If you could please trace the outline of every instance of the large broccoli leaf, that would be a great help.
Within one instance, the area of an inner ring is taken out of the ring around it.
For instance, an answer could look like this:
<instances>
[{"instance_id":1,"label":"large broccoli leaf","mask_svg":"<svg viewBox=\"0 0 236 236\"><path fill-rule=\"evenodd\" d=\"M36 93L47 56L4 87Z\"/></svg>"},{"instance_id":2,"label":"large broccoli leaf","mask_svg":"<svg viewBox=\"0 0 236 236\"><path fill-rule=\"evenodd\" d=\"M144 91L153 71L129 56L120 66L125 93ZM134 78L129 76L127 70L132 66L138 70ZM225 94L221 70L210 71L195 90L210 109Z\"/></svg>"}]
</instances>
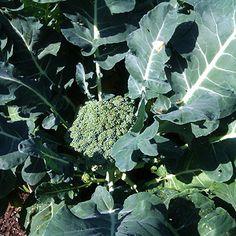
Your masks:
<instances>
[{"instance_id":1,"label":"large broccoli leaf","mask_svg":"<svg viewBox=\"0 0 236 236\"><path fill-rule=\"evenodd\" d=\"M112 3L109 1L99 0L101 1L96 0L93 2L85 0L80 1L70 0L62 3L62 11L71 21L64 24L61 30L62 33L69 42L82 48L82 54L86 56L94 54L96 51L96 59L102 68L107 70L112 68L116 63L124 58L127 51L126 39L131 31L135 30L139 20L144 13L148 11L150 3L146 3L140 2L132 12L133 13L113 14L109 10L115 11L119 10L121 5L118 1ZM132 9L134 4L132 3ZM116 7L114 8L114 3Z\"/></svg>"},{"instance_id":2,"label":"large broccoli leaf","mask_svg":"<svg viewBox=\"0 0 236 236\"><path fill-rule=\"evenodd\" d=\"M214 201L210 199L201 193L196 189L184 190L180 192L172 192L167 189L163 189L157 192L157 194L166 201L166 199L173 198L167 203L168 211L168 215L171 220L173 227L178 230L179 235L187 235L191 232L191 235L199 235L203 236L208 235L234 235L235 225L235 221L230 214L220 207L216 207Z\"/></svg>"},{"instance_id":3,"label":"large broccoli leaf","mask_svg":"<svg viewBox=\"0 0 236 236\"><path fill-rule=\"evenodd\" d=\"M47 34L52 32L48 29L44 28L39 21L32 17L23 18L23 17L10 20L4 15L0 13L0 17L3 31L8 44L4 47L6 60L0 64L0 90L5 100L4 104L10 101L14 101L10 105L19 106L27 116L32 116L33 112L38 116L46 110L50 110L65 126L66 122L63 117L59 113L68 109L73 112L73 105L67 97L62 93L62 89L57 89L63 85L60 78L57 82L57 75L58 67L63 66L64 61L60 61L60 58L53 60L54 57L58 55L61 45L61 37L55 32L46 37ZM13 55L9 53L8 48L12 45L14 45ZM27 100L21 95L30 96L31 100Z\"/></svg>"},{"instance_id":4,"label":"large broccoli leaf","mask_svg":"<svg viewBox=\"0 0 236 236\"><path fill-rule=\"evenodd\" d=\"M167 168L163 165L157 168L157 170L154 169L153 172L158 176L152 183L152 181L147 185L155 184L153 185L163 183L166 188L175 190L180 191L187 189L195 188L202 189L209 189L212 184L217 182L222 183L230 180L233 176L233 166L232 161L229 157L225 151L221 146L211 145L206 143L200 144L198 143L193 145L193 153L189 154L182 157L181 162L177 161L175 166ZM167 165L169 160L166 160Z\"/></svg>"},{"instance_id":5,"label":"large broccoli leaf","mask_svg":"<svg viewBox=\"0 0 236 236\"><path fill-rule=\"evenodd\" d=\"M233 219L227 211L220 207L218 207L214 211L210 213L200 220L198 227L198 231L200 235L201 236L210 235L208 236L222 235L226 235L224 236L230 235L234 235L235 231L236 224L235 219Z\"/></svg>"},{"instance_id":6,"label":"large broccoli leaf","mask_svg":"<svg viewBox=\"0 0 236 236\"><path fill-rule=\"evenodd\" d=\"M30 229L30 236L40 236L45 235L46 229L51 220L51 218L64 206L63 201L61 204L57 204L53 202L49 204L41 203L33 205L27 208L27 214L25 224L25 228L29 227Z\"/></svg>"},{"instance_id":7,"label":"large broccoli leaf","mask_svg":"<svg viewBox=\"0 0 236 236\"><path fill-rule=\"evenodd\" d=\"M236 183L234 180L234 182L229 184L221 183L216 183L211 186L211 189L214 193L218 197L230 204L234 207L234 208L236 212L236 202L235 198L236 190Z\"/></svg>"},{"instance_id":8,"label":"large broccoli leaf","mask_svg":"<svg viewBox=\"0 0 236 236\"><path fill-rule=\"evenodd\" d=\"M47 143L43 143L42 141L43 140L38 137L34 138L30 138L26 140L21 141L19 144L19 151L24 154L26 154L29 156L31 156L43 159L48 170L52 170L59 174L64 174L67 176L71 176L73 173L73 164L72 166L73 159L70 158L65 155L55 152ZM37 170L39 171L43 169L45 171L43 164L41 162L41 168Z\"/></svg>"},{"instance_id":9,"label":"large broccoli leaf","mask_svg":"<svg viewBox=\"0 0 236 236\"><path fill-rule=\"evenodd\" d=\"M216 1L199 1L195 8L196 12L196 17L195 21L197 24L198 36L194 35L193 31L188 31L190 41L196 41L193 51L186 55L186 62L176 59L176 71L171 74L171 84L176 96L172 99L176 102L176 109L172 109L172 111L166 114L159 115L160 119L167 120L180 124L202 120L216 120L227 116L231 114L235 111L236 102L235 77L236 73L235 66L236 62L235 57L236 49L235 45L236 39L236 32L235 23L236 25L235 12L236 2L232 0L223 3L220 0ZM179 53L183 53L179 50L177 45L173 45ZM227 17L222 18L222 15L227 15Z\"/></svg>"},{"instance_id":10,"label":"large broccoli leaf","mask_svg":"<svg viewBox=\"0 0 236 236\"><path fill-rule=\"evenodd\" d=\"M177 25L177 10L167 3L162 3L146 14L144 15L140 22L140 28L132 33L128 39L128 44L130 51L126 58L126 66L130 74L129 83L129 96L134 99L142 96L143 92L147 98L157 97L160 94L168 93L171 89L164 72L165 64L169 59L165 47L174 32Z\"/></svg>"},{"instance_id":11,"label":"large broccoli leaf","mask_svg":"<svg viewBox=\"0 0 236 236\"><path fill-rule=\"evenodd\" d=\"M5 96L8 101L16 100L14 105L25 107L24 111L27 111L27 115L35 109L35 106L37 106L35 113L39 114L49 108L60 120L65 126L68 123L64 119L58 112L56 107L50 100L50 88L48 88L48 81L42 80L37 81L31 78L21 76L17 74L13 65L5 64L0 62L0 85L6 86L5 89L8 86L9 95ZM30 95L35 100L30 100L28 101L24 100L22 96L20 96L23 92L25 96L26 95ZM40 109L41 106L41 111Z\"/></svg>"},{"instance_id":12,"label":"large broccoli leaf","mask_svg":"<svg viewBox=\"0 0 236 236\"><path fill-rule=\"evenodd\" d=\"M28 131L27 125L24 121L20 121L12 123L7 123L1 116L0 119L0 142L1 146L0 153L0 169L3 170L7 170L12 168L24 162L27 157L27 154L20 153L18 150L18 146L21 141L25 139L28 135L27 131Z\"/></svg>"},{"instance_id":13,"label":"large broccoli leaf","mask_svg":"<svg viewBox=\"0 0 236 236\"><path fill-rule=\"evenodd\" d=\"M57 234L79 235L77 234L86 235L115 235L119 236L126 235L154 235L152 236L161 235L175 235L175 233L167 222L165 213L166 211L164 206L158 197L148 193L138 193L130 196L125 201L122 209L115 207L113 199L109 192L104 187L98 186L96 190L91 199L91 200L77 204L77 205L70 209L64 207L59 210L51 220L46 230L45 235Z\"/></svg>"}]
</instances>

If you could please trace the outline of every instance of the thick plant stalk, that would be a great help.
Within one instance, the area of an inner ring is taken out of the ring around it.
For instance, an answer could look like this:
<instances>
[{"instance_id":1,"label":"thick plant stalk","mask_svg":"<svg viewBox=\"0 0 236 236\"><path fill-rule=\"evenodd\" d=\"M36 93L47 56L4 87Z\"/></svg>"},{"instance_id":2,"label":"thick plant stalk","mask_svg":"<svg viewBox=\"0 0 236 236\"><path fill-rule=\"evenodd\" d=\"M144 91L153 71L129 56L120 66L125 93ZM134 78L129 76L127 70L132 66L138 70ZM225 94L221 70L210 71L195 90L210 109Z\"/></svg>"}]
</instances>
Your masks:
<instances>
[{"instance_id":1,"label":"thick plant stalk","mask_svg":"<svg viewBox=\"0 0 236 236\"><path fill-rule=\"evenodd\" d=\"M108 187L108 190L110 193L114 191L114 173L113 168L112 170L108 170L106 173L106 180L108 184L107 183Z\"/></svg>"},{"instance_id":2,"label":"thick plant stalk","mask_svg":"<svg viewBox=\"0 0 236 236\"><path fill-rule=\"evenodd\" d=\"M116 181L121 179L123 181L130 187L130 189L134 190L135 192L139 192L137 186L129 177L129 176L126 175L128 174L120 172L117 168L114 173L115 178L114 182L116 182Z\"/></svg>"},{"instance_id":3,"label":"thick plant stalk","mask_svg":"<svg viewBox=\"0 0 236 236\"><path fill-rule=\"evenodd\" d=\"M138 192L137 187L137 185L128 177L126 173L122 173L121 178L124 182L130 186L130 188L136 192Z\"/></svg>"}]
</instances>

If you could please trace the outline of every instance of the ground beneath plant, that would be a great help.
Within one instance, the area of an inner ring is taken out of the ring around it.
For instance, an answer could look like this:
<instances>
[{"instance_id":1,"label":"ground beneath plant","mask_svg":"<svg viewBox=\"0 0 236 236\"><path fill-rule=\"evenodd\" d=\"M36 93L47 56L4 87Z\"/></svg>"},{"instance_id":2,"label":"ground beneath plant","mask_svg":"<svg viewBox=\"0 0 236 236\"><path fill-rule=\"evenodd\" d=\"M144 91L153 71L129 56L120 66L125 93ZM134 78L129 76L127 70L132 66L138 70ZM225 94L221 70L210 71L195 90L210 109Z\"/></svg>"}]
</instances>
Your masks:
<instances>
[{"instance_id":1,"label":"ground beneath plant","mask_svg":"<svg viewBox=\"0 0 236 236\"><path fill-rule=\"evenodd\" d=\"M6 210L4 215L1 217L0 218L0 236L27 236L26 232L21 228L19 221L21 209L21 207L16 207L8 203L8 206ZM29 194L21 193L19 196L22 203L24 203L27 198Z\"/></svg>"},{"instance_id":2,"label":"ground beneath plant","mask_svg":"<svg viewBox=\"0 0 236 236\"><path fill-rule=\"evenodd\" d=\"M0 218L0 236L26 236L25 232L21 229L19 222L19 218L21 209L20 207L14 207L9 204L7 209L3 217Z\"/></svg>"}]
</instances>

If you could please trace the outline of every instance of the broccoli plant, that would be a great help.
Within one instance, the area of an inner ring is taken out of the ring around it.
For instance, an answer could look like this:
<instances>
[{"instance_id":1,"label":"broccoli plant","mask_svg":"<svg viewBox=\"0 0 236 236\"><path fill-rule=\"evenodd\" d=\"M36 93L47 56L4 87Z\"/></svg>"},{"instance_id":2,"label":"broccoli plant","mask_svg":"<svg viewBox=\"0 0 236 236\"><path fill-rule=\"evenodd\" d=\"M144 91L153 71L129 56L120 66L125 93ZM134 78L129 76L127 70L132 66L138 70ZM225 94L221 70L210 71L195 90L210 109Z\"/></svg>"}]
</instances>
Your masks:
<instances>
[{"instance_id":1,"label":"broccoli plant","mask_svg":"<svg viewBox=\"0 0 236 236\"><path fill-rule=\"evenodd\" d=\"M236 174L236 26L236 0L115 0L0 0L0 196L0 235L19 235L15 232L2 232L1 217L6 211L8 205L17 202L11 196L30 194L29 201L19 203L24 210L18 223L25 222L23 228L28 235L94 235L115 236L128 235L133 236L236 235Z\"/></svg>"},{"instance_id":2,"label":"broccoli plant","mask_svg":"<svg viewBox=\"0 0 236 236\"><path fill-rule=\"evenodd\" d=\"M113 192L113 183L115 175L119 175L117 170L114 166L114 160L111 156L111 151L114 144L121 136L127 133L135 122L134 105L133 101L126 97L117 96L105 101L99 101L95 100L87 101L84 105L80 107L77 116L70 129L70 136L72 140L70 146L74 148L74 150L78 152L86 158L96 159L96 158L100 159L98 162L94 161L95 165L102 162L102 158L108 160L109 169L106 173L106 178L108 182L109 190ZM125 174L124 180L132 186L134 186ZM88 177L88 173L85 173L82 177L84 182L84 176ZM86 177L86 181L90 180Z\"/></svg>"}]
</instances>

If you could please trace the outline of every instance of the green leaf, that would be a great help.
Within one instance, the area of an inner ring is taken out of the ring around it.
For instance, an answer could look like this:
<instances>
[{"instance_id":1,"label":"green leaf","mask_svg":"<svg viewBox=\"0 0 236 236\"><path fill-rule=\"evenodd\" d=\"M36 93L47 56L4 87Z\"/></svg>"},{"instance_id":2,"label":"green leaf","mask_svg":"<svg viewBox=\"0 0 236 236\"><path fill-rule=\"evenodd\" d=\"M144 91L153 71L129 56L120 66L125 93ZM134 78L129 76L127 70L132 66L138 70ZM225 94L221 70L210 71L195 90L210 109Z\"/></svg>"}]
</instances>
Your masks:
<instances>
[{"instance_id":1,"label":"green leaf","mask_svg":"<svg viewBox=\"0 0 236 236\"><path fill-rule=\"evenodd\" d=\"M176 110L170 112L166 114L159 115L159 119L167 120L179 124L183 124L203 120L217 120L232 114L235 110L236 101L235 78L235 59L236 49L235 45L236 37L234 11L236 5L235 1L231 0L222 5L222 1L217 1L211 0L209 1L201 1L196 6L196 17L195 22L192 27L197 23L197 30L194 31L188 30L189 43L194 44L193 51L187 54L185 63L177 62L178 66L171 76L171 80L177 101ZM177 34L173 41L182 36ZM222 15L229 16L222 21Z\"/></svg>"},{"instance_id":2,"label":"green leaf","mask_svg":"<svg viewBox=\"0 0 236 236\"><path fill-rule=\"evenodd\" d=\"M11 87L16 86L22 90L22 91L26 91L26 95L28 93L35 98L34 102L37 104L43 103L50 108L51 108L55 115L59 117L62 123L63 122L66 126L66 122L61 116L58 112L56 107L51 102L48 97L48 94L45 92L49 90L47 89L43 81L40 85L37 81L32 82L26 78L17 77L13 75L14 71L14 67L11 65L6 66L5 64L1 63L0 66L1 69L0 74L0 85L3 85ZM31 101L29 101L28 105L32 107ZM28 104L24 101L24 105ZM45 90L41 89L45 87Z\"/></svg>"},{"instance_id":3,"label":"green leaf","mask_svg":"<svg viewBox=\"0 0 236 236\"><path fill-rule=\"evenodd\" d=\"M203 218L208 214L212 212L215 208L215 206L214 201L210 199L206 196L199 192L195 192L192 189L193 193L187 194L187 199L189 199L193 202L195 206L197 211L198 211L200 217ZM200 208L200 212L199 210ZM181 194L180 195L181 197Z\"/></svg>"},{"instance_id":4,"label":"green leaf","mask_svg":"<svg viewBox=\"0 0 236 236\"><path fill-rule=\"evenodd\" d=\"M27 155L23 154L18 152L18 150L14 152L12 151L9 153L0 156L0 169L3 170L7 170L17 166L23 163L27 157Z\"/></svg>"},{"instance_id":5,"label":"green leaf","mask_svg":"<svg viewBox=\"0 0 236 236\"><path fill-rule=\"evenodd\" d=\"M165 186L173 189L180 190L192 188L197 187L195 188L207 189L215 182L222 183L231 180L233 176L233 164L231 163L235 161L235 154L234 148L235 144L228 146L217 143L213 145L206 142L202 142L202 144L200 140L191 144L191 151L180 157L176 159L175 167L167 165L166 167L162 166L158 168L157 172L154 172L160 177L155 180L158 183L163 181L165 182ZM155 139L158 145L158 149L160 153L162 153L161 146L156 138ZM170 155L169 151L166 156ZM176 158L172 158L172 160Z\"/></svg>"},{"instance_id":6,"label":"green leaf","mask_svg":"<svg viewBox=\"0 0 236 236\"><path fill-rule=\"evenodd\" d=\"M11 12L12 11L18 11L22 9L23 7L23 3L21 1L7 0L1 0L0 2L1 8L3 7L7 9L7 11Z\"/></svg>"},{"instance_id":7,"label":"green leaf","mask_svg":"<svg viewBox=\"0 0 236 236\"><path fill-rule=\"evenodd\" d=\"M38 58L39 60L43 58L45 56L51 54L49 55L57 56L58 51L60 50L61 44L60 42L56 42L58 43L53 43L49 45L45 48L38 54Z\"/></svg>"},{"instance_id":8,"label":"green leaf","mask_svg":"<svg viewBox=\"0 0 236 236\"><path fill-rule=\"evenodd\" d=\"M184 150L183 150L174 142L168 139L158 135L157 134L154 138L155 141L158 145L158 151L161 157L163 157L167 159L177 159L182 157L184 153Z\"/></svg>"},{"instance_id":9,"label":"green leaf","mask_svg":"<svg viewBox=\"0 0 236 236\"><path fill-rule=\"evenodd\" d=\"M234 115L233 115L222 121L222 125L219 127L218 132L214 132L216 133L210 137L209 136L209 141L213 147L217 150L216 154L219 156L224 156L223 160L230 160L232 163L236 164L235 148L236 143L235 132L235 119Z\"/></svg>"},{"instance_id":10,"label":"green leaf","mask_svg":"<svg viewBox=\"0 0 236 236\"><path fill-rule=\"evenodd\" d=\"M214 131L219 127L219 123L221 123L217 120L218 121L210 121L208 120L203 123L201 122L191 123L191 125L192 131L196 138L209 135L210 134Z\"/></svg>"},{"instance_id":11,"label":"green leaf","mask_svg":"<svg viewBox=\"0 0 236 236\"><path fill-rule=\"evenodd\" d=\"M158 131L159 127L159 123L155 120L154 120L153 124L146 128L140 135L140 137L146 139L150 140L150 139L154 138Z\"/></svg>"},{"instance_id":12,"label":"green leaf","mask_svg":"<svg viewBox=\"0 0 236 236\"><path fill-rule=\"evenodd\" d=\"M135 9L131 12L120 14L111 14L109 7L112 7L112 11L116 11L124 9L129 10L126 6L128 5L133 7L133 3L129 1L124 5L124 0L121 4L119 1L107 1L108 7L104 0L95 0L93 3L86 0L80 0L79 2L75 0L68 0L62 4L62 9L66 17L68 17L71 21L64 24L61 31L65 38L71 43L80 47L81 47L83 56L88 56L94 54L96 55L95 59L102 68L107 70L113 68L116 63L123 59L128 49L126 45L126 40L128 36L136 27L141 16L149 10L149 3L144 3L141 1L138 5L137 10Z\"/></svg>"},{"instance_id":13,"label":"green leaf","mask_svg":"<svg viewBox=\"0 0 236 236\"><path fill-rule=\"evenodd\" d=\"M184 235L191 232L191 235L198 235L198 229L197 229L199 221L202 217L203 220L205 216L215 210L215 206L214 202L207 197L193 189L189 189L191 190L186 190L178 193L172 198L169 204L168 211L168 215L172 223L178 230L179 235Z\"/></svg>"},{"instance_id":14,"label":"green leaf","mask_svg":"<svg viewBox=\"0 0 236 236\"><path fill-rule=\"evenodd\" d=\"M73 173L73 166L71 160L66 157L68 156L55 152L46 146L44 146L44 145L39 147L41 157L45 160L45 164L48 169L52 169L54 171L59 174L64 174L67 176L71 176Z\"/></svg>"},{"instance_id":15,"label":"green leaf","mask_svg":"<svg viewBox=\"0 0 236 236\"><path fill-rule=\"evenodd\" d=\"M42 159L35 157L31 156L27 158L24 163L21 174L24 181L30 185L33 186L39 183L43 178L46 174L46 172L45 165Z\"/></svg>"},{"instance_id":16,"label":"green leaf","mask_svg":"<svg viewBox=\"0 0 236 236\"><path fill-rule=\"evenodd\" d=\"M92 196L91 200L95 202L97 206L97 210L101 213L110 212L114 209L114 202L112 196L110 194L104 187L98 186L96 189L95 193Z\"/></svg>"},{"instance_id":17,"label":"green leaf","mask_svg":"<svg viewBox=\"0 0 236 236\"><path fill-rule=\"evenodd\" d=\"M52 98L52 87L55 86L54 78L49 77L49 73L54 70L57 69L58 65L53 64L52 60L53 54L55 55L58 50L60 44L57 33L51 33L46 42L44 41L44 37L47 32L39 21L32 17L27 17L15 18L10 21L7 17L0 15L1 21L3 25L4 32L9 40L14 46L14 57L11 58L11 64L3 63L0 64L0 86L6 86L13 89L17 88L14 94L16 98L13 105L22 106L32 110L32 107L37 106L37 110L45 112L45 108L50 109L60 120L66 127L66 122L60 114L61 107L59 110L58 99ZM60 96L60 104L64 103L63 110L69 105L71 110L71 104L68 104L68 100L62 95L60 90L57 90L57 93L53 96ZM32 99L28 100L21 96L23 94L26 96L31 96ZM40 61L37 56L41 54L43 58Z\"/></svg>"},{"instance_id":18,"label":"green leaf","mask_svg":"<svg viewBox=\"0 0 236 236\"><path fill-rule=\"evenodd\" d=\"M128 39L128 46L130 50L126 57L126 66L130 74L129 83L129 96L134 99L141 96L143 92L148 99L159 96L157 94L164 94L170 91L171 89L164 72L165 63L170 59L165 50L165 46L170 39L177 25L177 11L169 4L165 3L161 3L141 19L140 23L140 28L132 33Z\"/></svg>"},{"instance_id":19,"label":"green leaf","mask_svg":"<svg viewBox=\"0 0 236 236\"><path fill-rule=\"evenodd\" d=\"M25 122L24 121L20 121L12 123L7 123L4 119L0 117L0 140L1 144L0 157L0 170L7 170L12 168L24 162L27 157L27 155L19 152L18 150L18 146L20 142L28 136L27 131L28 133L28 128Z\"/></svg>"},{"instance_id":20,"label":"green leaf","mask_svg":"<svg viewBox=\"0 0 236 236\"><path fill-rule=\"evenodd\" d=\"M174 168L170 166L166 166L162 165L153 172L158 176L155 180L151 181L150 184L157 185L161 183L164 183L165 188L173 189L175 190L182 191L185 189L197 188L206 190L212 187L215 182L221 183L228 181L233 177L233 167L232 162L230 157L226 151L229 147L226 147L226 150L220 145L210 145L206 143L195 143L192 146L192 150L188 155L184 155L181 159L177 159L176 165ZM159 143L158 145L158 151L160 148Z\"/></svg>"},{"instance_id":21,"label":"green leaf","mask_svg":"<svg viewBox=\"0 0 236 236\"><path fill-rule=\"evenodd\" d=\"M27 220L31 222L30 227L30 232L29 236L39 236L46 235L46 229L52 218L64 205L64 203L56 204L52 202L49 204L36 204L28 208L27 209Z\"/></svg>"},{"instance_id":22,"label":"green leaf","mask_svg":"<svg viewBox=\"0 0 236 236\"><path fill-rule=\"evenodd\" d=\"M109 8L112 14L122 13L130 11L134 9L135 5L135 0L125 1L127 0L120 0L116 1L112 0L105 0L106 4Z\"/></svg>"},{"instance_id":23,"label":"green leaf","mask_svg":"<svg viewBox=\"0 0 236 236\"><path fill-rule=\"evenodd\" d=\"M214 211L210 213L200 220L199 224L198 225L198 229L200 236L210 235L208 236L223 235L221 236L231 235L230 232L232 230L236 227L236 224L235 219L232 218L227 211L222 208L218 207Z\"/></svg>"},{"instance_id":24,"label":"green leaf","mask_svg":"<svg viewBox=\"0 0 236 236\"><path fill-rule=\"evenodd\" d=\"M92 98L94 96L90 93L89 89L89 85L87 81L88 79L92 78L93 74L94 73L85 74L85 70L82 64L80 63L79 62L76 66L76 76L75 78L77 83L80 87L84 94L87 95L88 98Z\"/></svg>"},{"instance_id":25,"label":"green leaf","mask_svg":"<svg viewBox=\"0 0 236 236\"><path fill-rule=\"evenodd\" d=\"M55 171L58 174L64 174L67 176L72 174L73 172L73 166L71 160L72 159L67 158L67 156L56 152L47 146L47 144L41 142L43 141L38 138L30 138L28 139L23 141L19 144L19 148L20 152L29 155L39 158L42 158L44 161L47 169Z\"/></svg>"},{"instance_id":26,"label":"green leaf","mask_svg":"<svg viewBox=\"0 0 236 236\"><path fill-rule=\"evenodd\" d=\"M236 194L236 183L234 180L234 182L229 184L221 183L216 183L211 186L211 190L215 195L233 206L236 212L236 202L235 198Z\"/></svg>"},{"instance_id":27,"label":"green leaf","mask_svg":"<svg viewBox=\"0 0 236 236\"><path fill-rule=\"evenodd\" d=\"M68 183L62 183L64 182L56 184L48 183L43 183L38 186L37 187L35 191L35 195L37 199L38 199L40 203L44 203L47 204L47 203L52 201L52 199L63 201L65 198L69 193L70 192L75 190L79 188L75 187Z\"/></svg>"},{"instance_id":28,"label":"green leaf","mask_svg":"<svg viewBox=\"0 0 236 236\"><path fill-rule=\"evenodd\" d=\"M234 121L235 117L232 117L232 121L233 120L231 123L230 121L228 125L227 123L227 131L223 136L222 134L222 138L221 136L218 141L224 141L222 140L232 139L230 140L236 139L236 121L235 119Z\"/></svg>"},{"instance_id":29,"label":"green leaf","mask_svg":"<svg viewBox=\"0 0 236 236\"><path fill-rule=\"evenodd\" d=\"M25 16L33 16L41 21L45 26L49 26L50 28L55 30L58 31L60 30L60 25L62 20L62 16L59 3L65 0L38 0L32 1L34 0L23 0L24 4L24 7L21 12L18 12L21 14Z\"/></svg>"},{"instance_id":30,"label":"green leaf","mask_svg":"<svg viewBox=\"0 0 236 236\"><path fill-rule=\"evenodd\" d=\"M126 47L118 47L114 49L116 51L114 52L113 50L114 55L102 56L97 60L96 61L99 65L99 66L105 70L111 70L115 65L117 63L123 60L125 57L127 49ZM116 54L114 53L117 52ZM124 51L126 52L123 52Z\"/></svg>"},{"instance_id":31,"label":"green leaf","mask_svg":"<svg viewBox=\"0 0 236 236\"><path fill-rule=\"evenodd\" d=\"M189 169L176 172L178 173L173 174L169 174L164 166L160 166L156 172L155 172L159 177L155 179L155 180L152 184L158 184L163 182L165 188L171 189L179 191L183 191L187 189L197 188L200 189L207 189L211 186L213 182L205 173L198 169Z\"/></svg>"},{"instance_id":32,"label":"green leaf","mask_svg":"<svg viewBox=\"0 0 236 236\"><path fill-rule=\"evenodd\" d=\"M33 0L34 2L39 3L53 3L65 1L66 0Z\"/></svg>"},{"instance_id":33,"label":"green leaf","mask_svg":"<svg viewBox=\"0 0 236 236\"><path fill-rule=\"evenodd\" d=\"M155 120L152 125L146 128L141 134L132 132L130 132L124 135L113 145L112 150L112 156L115 160L115 164L119 169L119 170L123 172L132 170L136 165L138 160L134 160L134 152L138 150L149 156L156 156L158 153L156 144L151 144L149 141L154 138L157 133L159 126L158 124Z\"/></svg>"},{"instance_id":34,"label":"green leaf","mask_svg":"<svg viewBox=\"0 0 236 236\"><path fill-rule=\"evenodd\" d=\"M70 210L65 207L60 210L54 217L47 228L46 235L48 235L52 233L56 235L60 233L64 234L75 235L81 234L86 235L101 233L107 236L109 231L111 236L115 233L115 229L117 221L117 215L113 209L113 200L109 192L103 187L98 186L96 190L92 197L90 201L80 203L75 206ZM100 211L96 211L96 207ZM79 218L81 214L83 218Z\"/></svg>"},{"instance_id":35,"label":"green leaf","mask_svg":"<svg viewBox=\"0 0 236 236\"><path fill-rule=\"evenodd\" d=\"M141 152L146 155L151 156L156 156L158 155L157 146L156 144L151 144L150 141L146 140L140 140L137 145Z\"/></svg>"},{"instance_id":36,"label":"green leaf","mask_svg":"<svg viewBox=\"0 0 236 236\"><path fill-rule=\"evenodd\" d=\"M136 166L137 162L132 159L133 152L138 149L137 144L137 137L132 134L133 133L128 133L120 138L113 146L112 149L112 156L115 160L116 165L120 171L124 172L127 171L131 170Z\"/></svg>"},{"instance_id":37,"label":"green leaf","mask_svg":"<svg viewBox=\"0 0 236 236\"><path fill-rule=\"evenodd\" d=\"M116 16L112 16L108 8L103 0L99 1L95 0L93 4L86 1L80 1L79 3L71 0L63 4L65 13L68 18L72 19L71 26L63 27L62 32L68 41L84 49L87 52L83 52L84 55L90 55L94 53L99 46L106 44L112 44L117 43L124 42L129 33L135 28L130 25L125 25L125 20L128 21L127 16L121 18ZM72 6L73 8L73 13L77 13L80 17L81 24L77 24L77 17L68 14L67 12L71 12ZM80 10L83 9L83 11Z\"/></svg>"},{"instance_id":38,"label":"green leaf","mask_svg":"<svg viewBox=\"0 0 236 236\"><path fill-rule=\"evenodd\" d=\"M49 224L46 230L45 236L54 235L69 235L74 236L80 234L82 234L86 236L93 235L97 235L95 234L99 231L104 234L109 229L104 228L100 221L97 222L101 224L100 225L95 227L90 227L90 226L85 220L85 222L74 215L68 208L64 206L64 207L57 212L52 219Z\"/></svg>"},{"instance_id":39,"label":"green leaf","mask_svg":"<svg viewBox=\"0 0 236 236\"><path fill-rule=\"evenodd\" d=\"M14 174L13 174L11 170L0 170L0 186L1 190L0 195L0 199L1 199L7 196L15 187L16 182L16 178Z\"/></svg>"},{"instance_id":40,"label":"green leaf","mask_svg":"<svg viewBox=\"0 0 236 236\"><path fill-rule=\"evenodd\" d=\"M51 114L44 118L44 120L42 122L42 127L45 129L54 129L56 130L58 126L59 122L59 121L56 116L52 113Z\"/></svg>"},{"instance_id":41,"label":"green leaf","mask_svg":"<svg viewBox=\"0 0 236 236\"><path fill-rule=\"evenodd\" d=\"M111 195L106 189L105 187L98 186L93 194L90 201L82 202L71 208L71 212L77 216L78 217L85 219L92 216L94 214L96 214L97 209L99 213L104 214L115 212L114 207L114 201Z\"/></svg>"},{"instance_id":42,"label":"green leaf","mask_svg":"<svg viewBox=\"0 0 236 236\"><path fill-rule=\"evenodd\" d=\"M140 100L139 105L137 113L137 117L134 125L131 130L133 132L137 133L141 131L144 125L144 123L147 118L147 114L145 108L145 99L141 99L141 102Z\"/></svg>"},{"instance_id":43,"label":"green leaf","mask_svg":"<svg viewBox=\"0 0 236 236\"><path fill-rule=\"evenodd\" d=\"M7 62L8 62L13 53L13 47L12 43L8 38L4 31L2 32L0 32L0 61Z\"/></svg>"},{"instance_id":44,"label":"green leaf","mask_svg":"<svg viewBox=\"0 0 236 236\"><path fill-rule=\"evenodd\" d=\"M196 167L202 169L209 178L217 182L225 182L229 180L230 180L233 175L233 166L231 161L229 157L225 151L220 146L206 143L197 143L192 147L192 151L195 155L195 159L193 159L193 162Z\"/></svg>"},{"instance_id":45,"label":"green leaf","mask_svg":"<svg viewBox=\"0 0 236 236\"><path fill-rule=\"evenodd\" d=\"M27 120L27 118L23 117L20 116L20 107L14 106L7 106L8 112L9 117L12 122Z\"/></svg>"},{"instance_id":46,"label":"green leaf","mask_svg":"<svg viewBox=\"0 0 236 236\"><path fill-rule=\"evenodd\" d=\"M204 143L205 144L193 146L193 153L181 157L181 161L178 161L175 168L162 165L154 172L158 177L154 181L150 183L156 185L160 183L164 183L165 188L168 188L180 191L187 189L195 188L202 189L210 189L215 182L221 183L227 181L231 179L233 175L233 168L232 163L224 150L220 146L216 147L217 146L212 147Z\"/></svg>"},{"instance_id":47,"label":"green leaf","mask_svg":"<svg viewBox=\"0 0 236 236\"><path fill-rule=\"evenodd\" d=\"M59 235L61 234L66 235L96 235L100 234L103 235L115 235L119 236L124 235L136 235L138 231L140 235L175 235L173 230L168 223L165 216L165 208L159 198L148 193L140 193L132 195L125 200L123 209L113 209L114 205L113 200L109 192L103 187L98 186L95 191L95 192L90 200L78 204L71 209L64 207L56 213L49 224L45 235L52 235L50 234Z\"/></svg>"},{"instance_id":48,"label":"green leaf","mask_svg":"<svg viewBox=\"0 0 236 236\"><path fill-rule=\"evenodd\" d=\"M152 236L159 235L177 235L175 231L169 225L165 218L165 208L159 198L149 193L141 192L143 193L134 194L129 197L125 200L123 209L120 211L118 217L123 220L118 228L117 236L126 235L135 235L138 231L138 235L148 235Z\"/></svg>"},{"instance_id":49,"label":"green leaf","mask_svg":"<svg viewBox=\"0 0 236 236\"><path fill-rule=\"evenodd\" d=\"M165 96L161 94L160 93L157 97L157 98L155 102L152 106L151 111L155 114L159 114L167 112L171 106L171 102L170 99Z\"/></svg>"},{"instance_id":50,"label":"green leaf","mask_svg":"<svg viewBox=\"0 0 236 236\"><path fill-rule=\"evenodd\" d=\"M197 3L201 3L199 2L203 0L185 0L185 2L192 5L193 6L195 6Z\"/></svg>"},{"instance_id":51,"label":"green leaf","mask_svg":"<svg viewBox=\"0 0 236 236\"><path fill-rule=\"evenodd\" d=\"M10 86L7 90L5 87L4 91L6 89L8 94L1 94L0 101L0 105L4 105L14 100L15 100L16 96L15 98L15 92L17 88L13 86L11 88Z\"/></svg>"}]
</instances>

